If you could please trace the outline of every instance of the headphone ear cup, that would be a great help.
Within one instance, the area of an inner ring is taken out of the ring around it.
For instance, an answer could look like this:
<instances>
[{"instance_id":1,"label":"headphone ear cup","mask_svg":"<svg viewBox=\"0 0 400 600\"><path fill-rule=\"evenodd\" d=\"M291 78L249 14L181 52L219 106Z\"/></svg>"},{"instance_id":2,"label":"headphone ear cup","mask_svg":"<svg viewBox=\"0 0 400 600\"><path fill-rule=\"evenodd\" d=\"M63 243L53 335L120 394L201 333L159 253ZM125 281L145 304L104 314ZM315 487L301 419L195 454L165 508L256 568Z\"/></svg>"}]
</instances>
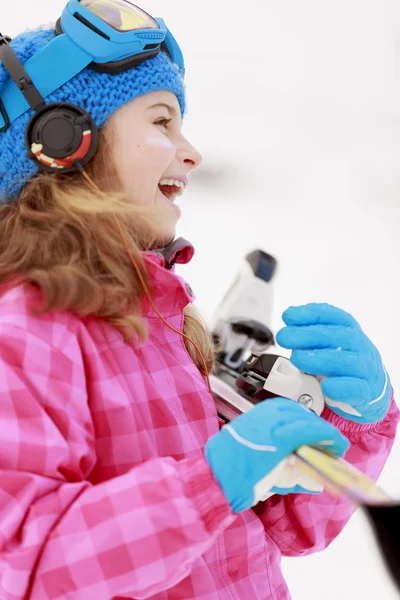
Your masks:
<instances>
[{"instance_id":1,"label":"headphone ear cup","mask_svg":"<svg viewBox=\"0 0 400 600\"><path fill-rule=\"evenodd\" d=\"M29 157L42 171L56 173L66 173L78 170L82 166L86 166L96 152L98 140L98 128L90 114L78 106L67 103L56 103L47 105L33 115L27 126L25 134L25 143Z\"/></svg>"}]
</instances>

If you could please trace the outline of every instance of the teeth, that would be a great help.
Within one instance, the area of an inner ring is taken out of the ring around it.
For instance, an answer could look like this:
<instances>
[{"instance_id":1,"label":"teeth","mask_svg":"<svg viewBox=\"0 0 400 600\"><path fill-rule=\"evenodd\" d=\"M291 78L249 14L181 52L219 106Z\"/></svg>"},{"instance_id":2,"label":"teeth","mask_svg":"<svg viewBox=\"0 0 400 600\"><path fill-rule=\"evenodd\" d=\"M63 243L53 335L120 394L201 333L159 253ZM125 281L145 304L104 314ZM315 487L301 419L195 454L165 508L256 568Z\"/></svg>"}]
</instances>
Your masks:
<instances>
[{"instance_id":1,"label":"teeth","mask_svg":"<svg viewBox=\"0 0 400 600\"><path fill-rule=\"evenodd\" d=\"M178 195L181 195L186 186L185 183L177 179L165 179L167 178L163 179L159 182L159 185L165 185L174 186L180 188L181 192L182 193L178 193Z\"/></svg>"}]
</instances>

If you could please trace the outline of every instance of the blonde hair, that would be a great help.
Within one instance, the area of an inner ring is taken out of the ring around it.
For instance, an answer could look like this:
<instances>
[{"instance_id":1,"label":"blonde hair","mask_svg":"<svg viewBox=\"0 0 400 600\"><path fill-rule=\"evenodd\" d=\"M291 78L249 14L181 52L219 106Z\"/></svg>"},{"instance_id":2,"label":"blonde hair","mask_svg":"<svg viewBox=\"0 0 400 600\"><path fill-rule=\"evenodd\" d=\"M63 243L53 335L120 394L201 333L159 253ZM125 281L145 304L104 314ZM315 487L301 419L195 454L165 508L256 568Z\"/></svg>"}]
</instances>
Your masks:
<instances>
[{"instance_id":1,"label":"blonde hair","mask_svg":"<svg viewBox=\"0 0 400 600\"><path fill-rule=\"evenodd\" d=\"M98 151L85 170L102 191L97 194L81 173L58 175L39 173L26 184L18 199L0 206L0 284L16 279L29 282L40 289L43 300L42 312L69 310L82 317L91 315L104 319L120 331L128 344L135 339L142 344L148 333L141 315L141 300L143 288L138 275L127 257L127 250L115 221L116 216L122 229L125 241L146 284L149 280L141 251L151 249L154 244L157 223L162 216L127 201L122 194L112 191L120 188L114 168L110 163L110 136L105 128L100 134ZM211 372L214 366L215 350L211 335L197 311L191 304L184 311L184 333L194 341L203 355L207 371ZM204 372L203 364L194 346L184 338L187 350L199 369Z\"/></svg>"}]
</instances>

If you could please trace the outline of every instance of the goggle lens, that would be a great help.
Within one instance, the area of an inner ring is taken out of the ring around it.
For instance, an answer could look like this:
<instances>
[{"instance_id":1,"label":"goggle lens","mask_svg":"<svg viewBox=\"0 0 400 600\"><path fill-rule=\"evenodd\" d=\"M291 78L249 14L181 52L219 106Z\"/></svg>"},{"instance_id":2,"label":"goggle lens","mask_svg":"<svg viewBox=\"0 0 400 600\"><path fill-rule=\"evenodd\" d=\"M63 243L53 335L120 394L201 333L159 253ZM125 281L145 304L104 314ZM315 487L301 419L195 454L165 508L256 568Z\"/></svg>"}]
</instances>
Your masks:
<instances>
[{"instance_id":1,"label":"goggle lens","mask_svg":"<svg viewBox=\"0 0 400 600\"><path fill-rule=\"evenodd\" d=\"M81 4L96 16L115 29L120 32L133 31L143 29L153 29L158 30L160 25L149 15L144 11L126 0L80 0Z\"/></svg>"}]
</instances>

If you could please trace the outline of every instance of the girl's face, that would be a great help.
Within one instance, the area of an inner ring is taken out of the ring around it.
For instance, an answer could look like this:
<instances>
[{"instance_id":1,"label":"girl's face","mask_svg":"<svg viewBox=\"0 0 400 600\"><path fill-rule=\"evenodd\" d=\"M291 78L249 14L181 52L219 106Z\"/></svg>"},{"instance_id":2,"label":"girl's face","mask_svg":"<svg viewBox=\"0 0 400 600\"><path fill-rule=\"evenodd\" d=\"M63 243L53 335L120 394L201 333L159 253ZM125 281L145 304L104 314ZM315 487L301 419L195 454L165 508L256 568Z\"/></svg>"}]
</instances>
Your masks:
<instances>
[{"instance_id":1,"label":"girl's face","mask_svg":"<svg viewBox=\"0 0 400 600\"><path fill-rule=\"evenodd\" d=\"M185 138L181 131L182 122L178 100L171 91L155 91L135 99L114 113L110 119L110 125L112 132L112 144L114 160L118 178L121 183L123 192L135 204L153 208L157 217L157 238L166 244L174 239L177 222L180 216L180 210L175 201L183 192L188 182L188 176L192 170L199 166L202 160L201 156Z\"/></svg>"}]
</instances>

